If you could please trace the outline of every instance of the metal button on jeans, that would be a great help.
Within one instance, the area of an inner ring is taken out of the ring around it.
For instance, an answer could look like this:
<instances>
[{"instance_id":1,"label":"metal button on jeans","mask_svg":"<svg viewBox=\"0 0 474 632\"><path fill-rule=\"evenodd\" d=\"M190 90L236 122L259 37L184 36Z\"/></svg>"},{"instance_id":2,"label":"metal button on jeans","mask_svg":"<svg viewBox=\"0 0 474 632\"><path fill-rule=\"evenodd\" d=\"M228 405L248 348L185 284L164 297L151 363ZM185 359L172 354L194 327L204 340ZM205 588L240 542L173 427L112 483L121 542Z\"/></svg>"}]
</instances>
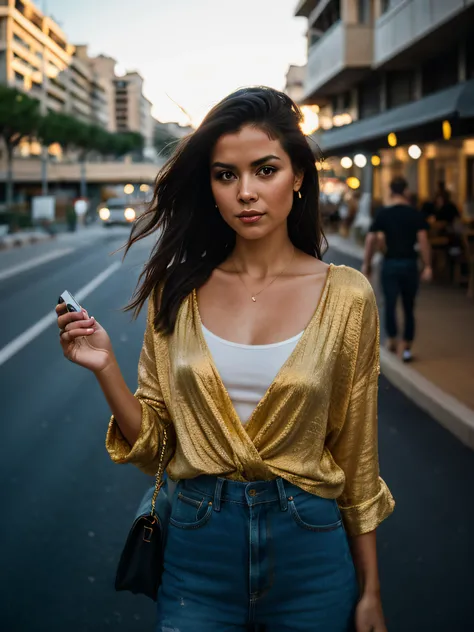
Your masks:
<instances>
[{"instance_id":1,"label":"metal button on jeans","mask_svg":"<svg viewBox=\"0 0 474 632\"><path fill-rule=\"evenodd\" d=\"M249 490L248 494L250 495L248 496L255 497L257 495L257 491L255 489L251 489L252 490Z\"/></svg>"}]
</instances>

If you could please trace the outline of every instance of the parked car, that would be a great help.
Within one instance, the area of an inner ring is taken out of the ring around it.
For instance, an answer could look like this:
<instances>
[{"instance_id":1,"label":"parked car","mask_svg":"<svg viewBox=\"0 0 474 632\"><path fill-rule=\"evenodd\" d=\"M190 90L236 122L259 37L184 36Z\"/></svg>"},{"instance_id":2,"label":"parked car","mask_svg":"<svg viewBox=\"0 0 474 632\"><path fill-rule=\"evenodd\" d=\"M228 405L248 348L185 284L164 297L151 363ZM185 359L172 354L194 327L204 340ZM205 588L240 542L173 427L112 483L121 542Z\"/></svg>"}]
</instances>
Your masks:
<instances>
[{"instance_id":1,"label":"parked car","mask_svg":"<svg viewBox=\"0 0 474 632\"><path fill-rule=\"evenodd\" d=\"M97 211L100 219L106 227L115 224L120 224L125 225L133 223L146 209L146 205L141 201L137 202L124 197L111 198L97 207Z\"/></svg>"}]
</instances>

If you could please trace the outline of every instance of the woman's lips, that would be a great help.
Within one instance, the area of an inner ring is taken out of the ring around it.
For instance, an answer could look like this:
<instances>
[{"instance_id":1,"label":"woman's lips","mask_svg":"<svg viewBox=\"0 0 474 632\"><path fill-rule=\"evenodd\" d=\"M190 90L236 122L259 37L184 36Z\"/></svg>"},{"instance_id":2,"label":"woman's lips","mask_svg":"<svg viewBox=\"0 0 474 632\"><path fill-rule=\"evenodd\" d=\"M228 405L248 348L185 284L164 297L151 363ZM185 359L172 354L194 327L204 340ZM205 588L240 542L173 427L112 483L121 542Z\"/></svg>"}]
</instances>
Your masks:
<instances>
[{"instance_id":1,"label":"woman's lips","mask_svg":"<svg viewBox=\"0 0 474 632\"><path fill-rule=\"evenodd\" d=\"M263 216L265 214L259 213L251 213L247 214L244 214L237 216L240 221L247 224L254 223L258 222Z\"/></svg>"}]
</instances>

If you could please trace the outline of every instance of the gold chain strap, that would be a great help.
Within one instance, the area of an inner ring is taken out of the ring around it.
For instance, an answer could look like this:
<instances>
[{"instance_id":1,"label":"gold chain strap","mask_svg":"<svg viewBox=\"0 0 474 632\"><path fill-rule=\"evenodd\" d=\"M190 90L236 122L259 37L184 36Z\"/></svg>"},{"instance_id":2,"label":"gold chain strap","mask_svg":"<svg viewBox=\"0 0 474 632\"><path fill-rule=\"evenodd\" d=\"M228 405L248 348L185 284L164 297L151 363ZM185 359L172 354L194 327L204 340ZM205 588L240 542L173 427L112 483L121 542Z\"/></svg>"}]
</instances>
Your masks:
<instances>
[{"instance_id":1,"label":"gold chain strap","mask_svg":"<svg viewBox=\"0 0 474 632\"><path fill-rule=\"evenodd\" d=\"M155 516L155 509L156 501L158 494L160 490L163 485L163 479L162 481L163 473L163 469L164 459L167 442L167 433L165 428L163 428L163 439L158 469L156 476L155 486L154 493L152 499L151 512L151 516Z\"/></svg>"}]
</instances>

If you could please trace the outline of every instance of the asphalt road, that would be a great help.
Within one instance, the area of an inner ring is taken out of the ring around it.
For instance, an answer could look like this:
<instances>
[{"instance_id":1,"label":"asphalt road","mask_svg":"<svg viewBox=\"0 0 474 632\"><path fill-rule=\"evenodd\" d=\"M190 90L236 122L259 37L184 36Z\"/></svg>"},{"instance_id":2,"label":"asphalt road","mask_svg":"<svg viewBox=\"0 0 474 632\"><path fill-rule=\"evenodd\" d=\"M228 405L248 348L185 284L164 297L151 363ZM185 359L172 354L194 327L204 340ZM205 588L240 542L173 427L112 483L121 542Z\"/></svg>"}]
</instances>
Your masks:
<instances>
[{"instance_id":1,"label":"asphalt road","mask_svg":"<svg viewBox=\"0 0 474 632\"><path fill-rule=\"evenodd\" d=\"M154 630L154 604L147 599L113 591L115 566L138 502L149 480L132 467L112 465L105 450L104 441L109 411L93 376L63 359L56 328L52 323L0 365L1 430L0 497L2 516L0 523L0 629L5 632L102 632L106 630L145 632ZM474 505L472 498L474 475L474 454L411 403L382 377L380 384L380 453L382 474L397 500L396 513L379 528L379 550L384 604L390 632L465 632L474 630L474 547L473 543ZM124 231L105 232L68 242L71 252L0 280L0 363L5 347L54 309L59 293L67 288L74 294L121 257L107 254L123 244ZM144 329L144 313L135 323L119 309L128 301L151 242L138 246L126 259L124 264L88 295L82 304L107 328L129 387L136 386L136 370ZM65 248L60 242L24 248L14 252L0 253L0 272ZM331 253L326 259L351 264L350 260Z\"/></svg>"}]
</instances>

